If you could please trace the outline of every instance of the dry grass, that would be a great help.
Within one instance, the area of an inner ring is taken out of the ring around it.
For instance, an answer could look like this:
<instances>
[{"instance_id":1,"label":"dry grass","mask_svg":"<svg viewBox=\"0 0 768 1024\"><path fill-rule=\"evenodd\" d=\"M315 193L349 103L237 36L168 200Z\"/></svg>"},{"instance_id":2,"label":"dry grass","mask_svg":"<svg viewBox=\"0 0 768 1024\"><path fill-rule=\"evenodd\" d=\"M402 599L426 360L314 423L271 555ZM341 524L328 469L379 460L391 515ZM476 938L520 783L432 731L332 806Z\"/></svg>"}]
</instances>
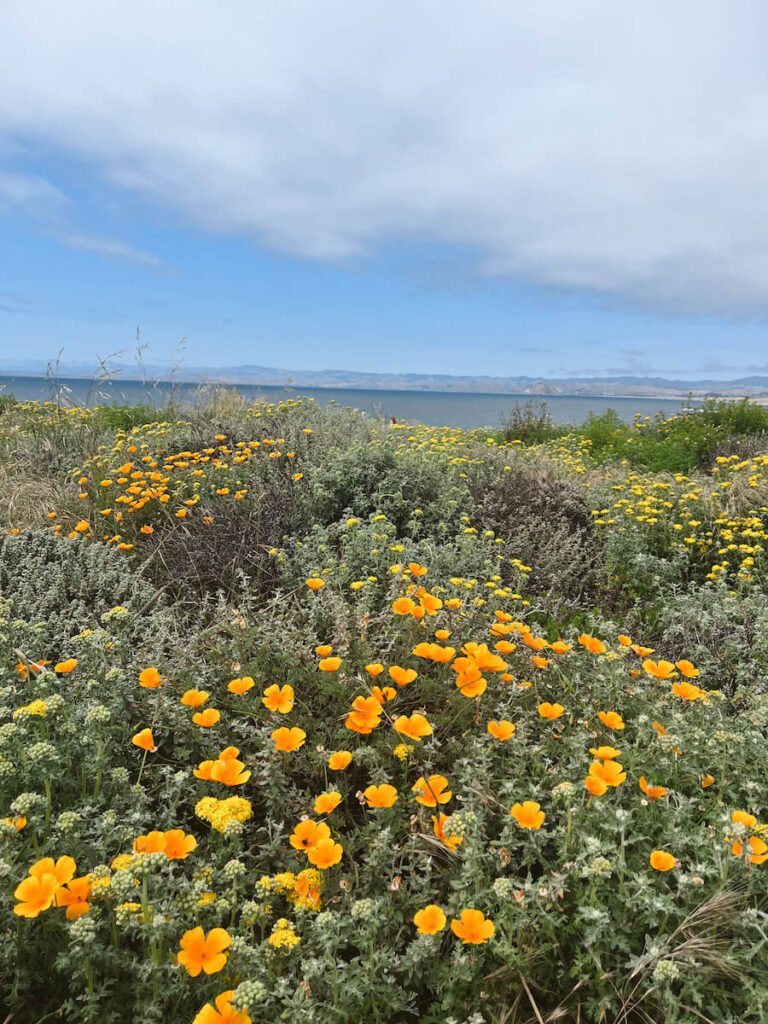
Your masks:
<instances>
[{"instance_id":1,"label":"dry grass","mask_svg":"<svg viewBox=\"0 0 768 1024\"><path fill-rule=\"evenodd\" d=\"M0 464L0 524L22 529L38 529L50 525L46 515L62 508L63 498L61 487L52 479L30 475L20 476Z\"/></svg>"}]
</instances>

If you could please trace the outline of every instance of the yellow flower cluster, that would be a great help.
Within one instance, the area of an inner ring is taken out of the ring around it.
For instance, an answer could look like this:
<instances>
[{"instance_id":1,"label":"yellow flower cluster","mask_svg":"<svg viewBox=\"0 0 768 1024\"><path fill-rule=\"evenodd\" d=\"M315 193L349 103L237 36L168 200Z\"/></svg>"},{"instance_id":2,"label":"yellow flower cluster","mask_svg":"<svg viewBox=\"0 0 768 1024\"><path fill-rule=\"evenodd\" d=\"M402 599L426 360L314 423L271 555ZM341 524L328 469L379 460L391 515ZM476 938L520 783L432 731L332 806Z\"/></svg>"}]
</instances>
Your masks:
<instances>
[{"instance_id":1,"label":"yellow flower cluster","mask_svg":"<svg viewBox=\"0 0 768 1024\"><path fill-rule=\"evenodd\" d=\"M21 718L27 716L35 716L44 717L47 712L47 703L43 700L39 699L32 702L15 710L13 714L14 719Z\"/></svg>"},{"instance_id":2,"label":"yellow flower cluster","mask_svg":"<svg viewBox=\"0 0 768 1024\"><path fill-rule=\"evenodd\" d=\"M291 923L286 918L281 918L276 923L268 940L269 945L276 949L285 949L289 951L300 943L301 939L294 931Z\"/></svg>"},{"instance_id":3,"label":"yellow flower cluster","mask_svg":"<svg viewBox=\"0 0 768 1024\"><path fill-rule=\"evenodd\" d=\"M250 818L252 813L252 806L249 801L240 797L235 796L225 799L219 799L212 797L205 797L198 801L195 807L195 812L197 816L206 821L217 831L223 833L230 821L244 822Z\"/></svg>"},{"instance_id":4,"label":"yellow flower cluster","mask_svg":"<svg viewBox=\"0 0 768 1024\"><path fill-rule=\"evenodd\" d=\"M306 910L319 911L321 907L320 895L325 880L322 872L313 868L307 868L296 874L292 872L280 872L272 876L262 876L257 883L257 888L283 895L294 905Z\"/></svg>"}]
</instances>

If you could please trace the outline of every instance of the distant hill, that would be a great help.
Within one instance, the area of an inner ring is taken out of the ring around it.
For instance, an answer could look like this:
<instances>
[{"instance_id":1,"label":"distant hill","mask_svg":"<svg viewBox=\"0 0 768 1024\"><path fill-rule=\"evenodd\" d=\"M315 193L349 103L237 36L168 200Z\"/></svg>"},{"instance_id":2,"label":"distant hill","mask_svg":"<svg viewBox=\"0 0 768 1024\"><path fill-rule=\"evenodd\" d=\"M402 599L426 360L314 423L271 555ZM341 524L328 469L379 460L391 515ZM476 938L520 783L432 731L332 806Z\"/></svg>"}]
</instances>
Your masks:
<instances>
[{"instance_id":1,"label":"distant hill","mask_svg":"<svg viewBox=\"0 0 768 1024\"><path fill-rule=\"evenodd\" d=\"M709 396L768 398L768 376L748 376L728 381L712 380L684 380L636 376L547 378L524 376L508 377L402 373L368 373L337 369L314 371L266 367L254 364L214 367L188 366L172 370L168 365L153 364L145 366L149 380L166 380L171 376L179 382L220 382L235 385L289 385L293 387L335 388L527 395L535 396L560 395L603 397L634 397L683 398L689 395L698 398ZM0 361L0 375L25 377L45 375L46 365L42 360ZM95 373L92 365L79 362L63 362L58 369L58 377L91 378ZM135 366L121 366L118 378L124 380L143 379Z\"/></svg>"}]
</instances>

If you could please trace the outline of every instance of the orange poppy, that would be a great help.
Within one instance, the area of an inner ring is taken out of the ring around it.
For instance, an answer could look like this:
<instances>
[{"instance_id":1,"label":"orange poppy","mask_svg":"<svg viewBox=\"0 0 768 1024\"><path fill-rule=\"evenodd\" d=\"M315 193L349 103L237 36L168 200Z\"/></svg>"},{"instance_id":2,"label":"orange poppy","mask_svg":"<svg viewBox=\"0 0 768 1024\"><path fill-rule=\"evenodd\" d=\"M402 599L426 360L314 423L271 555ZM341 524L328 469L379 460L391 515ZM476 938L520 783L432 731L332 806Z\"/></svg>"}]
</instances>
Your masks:
<instances>
[{"instance_id":1,"label":"orange poppy","mask_svg":"<svg viewBox=\"0 0 768 1024\"><path fill-rule=\"evenodd\" d=\"M605 794L607 790L607 783L602 779L592 775L588 775L585 779L585 787L592 796L601 796Z\"/></svg>"},{"instance_id":2,"label":"orange poppy","mask_svg":"<svg viewBox=\"0 0 768 1024\"><path fill-rule=\"evenodd\" d=\"M269 734L274 741L275 750L281 752L291 752L296 750L303 746L306 738L306 733L301 729L297 727L289 728L282 727Z\"/></svg>"},{"instance_id":3,"label":"orange poppy","mask_svg":"<svg viewBox=\"0 0 768 1024\"><path fill-rule=\"evenodd\" d=\"M164 839L165 841L163 851L170 860L179 860L186 859L187 856L196 849L197 845L196 839L192 834L187 834L181 829L173 829L165 832Z\"/></svg>"},{"instance_id":4,"label":"orange poppy","mask_svg":"<svg viewBox=\"0 0 768 1024\"><path fill-rule=\"evenodd\" d=\"M391 606L394 613L398 615L407 615L412 614L416 607L416 605L414 601L407 597L402 597L395 600Z\"/></svg>"},{"instance_id":5,"label":"orange poppy","mask_svg":"<svg viewBox=\"0 0 768 1024\"><path fill-rule=\"evenodd\" d=\"M211 771L213 766L216 762L212 760L205 760L199 764L199 766L193 770L193 774L198 778L205 781L211 781Z\"/></svg>"},{"instance_id":6,"label":"orange poppy","mask_svg":"<svg viewBox=\"0 0 768 1024\"><path fill-rule=\"evenodd\" d=\"M185 692L180 699L180 704L195 708L200 706L206 702L210 695L209 692L194 689L190 689Z\"/></svg>"},{"instance_id":7,"label":"orange poppy","mask_svg":"<svg viewBox=\"0 0 768 1024\"><path fill-rule=\"evenodd\" d=\"M617 761L611 760L603 762L596 760L590 764L589 773L592 776L602 780L607 786L616 787L626 780L626 775L621 764Z\"/></svg>"},{"instance_id":8,"label":"orange poppy","mask_svg":"<svg viewBox=\"0 0 768 1024\"><path fill-rule=\"evenodd\" d=\"M731 816L731 820L733 823L740 824L748 828L754 828L757 823L757 818L748 812L740 810L735 810Z\"/></svg>"},{"instance_id":9,"label":"orange poppy","mask_svg":"<svg viewBox=\"0 0 768 1024\"><path fill-rule=\"evenodd\" d=\"M47 874L51 874L55 876L60 886L66 884L74 877L76 869L76 862L72 857L65 855L60 857L55 861L50 856L37 861L29 869L29 875L33 877L40 878Z\"/></svg>"},{"instance_id":10,"label":"orange poppy","mask_svg":"<svg viewBox=\"0 0 768 1024\"><path fill-rule=\"evenodd\" d=\"M138 836L134 841L132 845L133 851L138 854L147 854L164 852L165 844L165 835L162 831L154 830L147 834Z\"/></svg>"},{"instance_id":11,"label":"orange poppy","mask_svg":"<svg viewBox=\"0 0 768 1024\"><path fill-rule=\"evenodd\" d=\"M450 820L450 817L439 811L438 817L432 816L433 830L435 837L452 852L464 841L462 836L447 835L443 826Z\"/></svg>"},{"instance_id":12,"label":"orange poppy","mask_svg":"<svg viewBox=\"0 0 768 1024\"><path fill-rule=\"evenodd\" d=\"M749 851L748 858L750 864L761 864L768 860L768 845L762 839L757 836L751 836L748 842ZM742 856L744 851L741 843L737 839L730 848L734 856Z\"/></svg>"},{"instance_id":13,"label":"orange poppy","mask_svg":"<svg viewBox=\"0 0 768 1024\"><path fill-rule=\"evenodd\" d=\"M321 870L327 869L340 862L343 852L343 847L331 838L325 838L320 840L316 845L309 849L307 855L310 862L316 867Z\"/></svg>"},{"instance_id":14,"label":"orange poppy","mask_svg":"<svg viewBox=\"0 0 768 1024\"><path fill-rule=\"evenodd\" d=\"M323 671L330 672L334 672L338 670L341 665L342 659L334 656L332 657L324 658L319 661L318 668Z\"/></svg>"},{"instance_id":15,"label":"orange poppy","mask_svg":"<svg viewBox=\"0 0 768 1024\"><path fill-rule=\"evenodd\" d=\"M328 791L318 795L314 803L314 812L321 815L326 815L332 812L338 806L341 801L342 797L340 793L336 791Z\"/></svg>"},{"instance_id":16,"label":"orange poppy","mask_svg":"<svg viewBox=\"0 0 768 1024\"><path fill-rule=\"evenodd\" d=\"M462 652L470 661L474 665L482 671L492 672L492 673L504 671L508 666L506 662L497 654L493 654L485 643L480 644L473 642L468 642L462 648ZM457 659L454 665L460 667L461 663L461 659Z\"/></svg>"},{"instance_id":17,"label":"orange poppy","mask_svg":"<svg viewBox=\"0 0 768 1024\"><path fill-rule=\"evenodd\" d=\"M228 691L237 695L243 695L255 685L254 680L250 677L234 678L228 685Z\"/></svg>"},{"instance_id":18,"label":"orange poppy","mask_svg":"<svg viewBox=\"0 0 768 1024\"><path fill-rule=\"evenodd\" d=\"M145 728L132 737L132 743L143 750L153 752L157 749L151 729Z\"/></svg>"},{"instance_id":19,"label":"orange poppy","mask_svg":"<svg viewBox=\"0 0 768 1024\"><path fill-rule=\"evenodd\" d=\"M345 721L345 728L363 735L369 734L380 725L382 712L382 703L374 696L367 697L360 695L354 699L352 709L347 715Z\"/></svg>"},{"instance_id":20,"label":"orange poppy","mask_svg":"<svg viewBox=\"0 0 768 1024\"><path fill-rule=\"evenodd\" d=\"M383 664L379 663L370 663L365 666L365 670L370 677L374 678L381 674L384 670Z\"/></svg>"},{"instance_id":21,"label":"orange poppy","mask_svg":"<svg viewBox=\"0 0 768 1024\"><path fill-rule=\"evenodd\" d=\"M394 721L393 726L395 730L415 741L419 741L424 737L431 735L433 731L432 727L424 716L418 713L414 713L410 717L400 716Z\"/></svg>"},{"instance_id":22,"label":"orange poppy","mask_svg":"<svg viewBox=\"0 0 768 1024\"><path fill-rule=\"evenodd\" d=\"M77 659L71 658L54 665L54 670L56 673L63 674L68 674L73 671L77 664Z\"/></svg>"},{"instance_id":23,"label":"orange poppy","mask_svg":"<svg viewBox=\"0 0 768 1024\"><path fill-rule=\"evenodd\" d=\"M231 787L244 784L251 776L251 771L244 771L245 764L235 757L227 758L221 756L218 760L211 762L203 762L203 764L210 764L208 779Z\"/></svg>"},{"instance_id":24,"label":"orange poppy","mask_svg":"<svg viewBox=\"0 0 768 1024\"><path fill-rule=\"evenodd\" d=\"M192 1024L252 1024L250 1016L243 1011L235 1010L231 1003L234 998L234 990L228 990L215 997L215 1007L207 1002L193 1020Z\"/></svg>"},{"instance_id":25,"label":"orange poppy","mask_svg":"<svg viewBox=\"0 0 768 1024\"><path fill-rule=\"evenodd\" d=\"M379 686L374 686L371 691L371 695L382 705L389 702L395 698L398 692L393 687L385 686L382 690Z\"/></svg>"},{"instance_id":26,"label":"orange poppy","mask_svg":"<svg viewBox=\"0 0 768 1024\"><path fill-rule=\"evenodd\" d=\"M184 933L180 942L180 950L177 956L177 960L187 971L190 976L196 977L203 971L208 975L215 973L223 969L227 961L227 955L224 951L231 945L231 938L223 928L213 928L206 937L202 927L198 927Z\"/></svg>"},{"instance_id":27,"label":"orange poppy","mask_svg":"<svg viewBox=\"0 0 768 1024\"><path fill-rule=\"evenodd\" d=\"M318 577L312 577L304 581L309 589L316 592L324 586L325 586L325 581Z\"/></svg>"},{"instance_id":28,"label":"orange poppy","mask_svg":"<svg viewBox=\"0 0 768 1024\"><path fill-rule=\"evenodd\" d=\"M37 917L42 911L49 909L52 905L56 894L60 887L60 883L55 875L50 873L46 873L39 876L29 876L22 881L14 891L14 896L19 902L14 907L14 913L18 916L29 918Z\"/></svg>"},{"instance_id":29,"label":"orange poppy","mask_svg":"<svg viewBox=\"0 0 768 1024\"><path fill-rule=\"evenodd\" d=\"M546 669L551 659L548 659L541 656L536 655L531 658L533 664L536 668L541 670Z\"/></svg>"},{"instance_id":30,"label":"orange poppy","mask_svg":"<svg viewBox=\"0 0 768 1024\"><path fill-rule=\"evenodd\" d=\"M45 666L51 663L50 660L40 660L30 664L30 667L35 674L39 674L43 670Z\"/></svg>"},{"instance_id":31,"label":"orange poppy","mask_svg":"<svg viewBox=\"0 0 768 1024\"><path fill-rule=\"evenodd\" d=\"M322 839L330 837L330 829L324 822L316 822L310 819L304 819L296 825L289 839L290 844L294 849L305 852L313 847Z\"/></svg>"},{"instance_id":32,"label":"orange poppy","mask_svg":"<svg viewBox=\"0 0 768 1024\"><path fill-rule=\"evenodd\" d=\"M676 858L671 854L662 850L655 850L650 855L650 863L651 867L658 871L667 871L673 868L676 863Z\"/></svg>"},{"instance_id":33,"label":"orange poppy","mask_svg":"<svg viewBox=\"0 0 768 1024\"><path fill-rule=\"evenodd\" d=\"M602 761L607 761L612 760L621 756L621 752L613 747L605 745L603 745L596 748L590 748L590 752L593 756L595 758Z\"/></svg>"},{"instance_id":34,"label":"orange poppy","mask_svg":"<svg viewBox=\"0 0 768 1024\"><path fill-rule=\"evenodd\" d=\"M456 653L455 648L451 647L444 647L439 644L431 642L421 642L412 649L412 653L416 656L444 664L450 661Z\"/></svg>"},{"instance_id":35,"label":"orange poppy","mask_svg":"<svg viewBox=\"0 0 768 1024\"><path fill-rule=\"evenodd\" d=\"M522 636L522 642L527 646L537 652L541 651L548 646L547 641L543 638L536 637L529 633L527 633Z\"/></svg>"},{"instance_id":36,"label":"orange poppy","mask_svg":"<svg viewBox=\"0 0 768 1024\"><path fill-rule=\"evenodd\" d=\"M675 663L676 668L685 676L688 678L695 678L700 676L700 670L694 667L690 661L684 659Z\"/></svg>"},{"instance_id":37,"label":"orange poppy","mask_svg":"<svg viewBox=\"0 0 768 1024\"><path fill-rule=\"evenodd\" d=\"M332 651L332 645L328 644L321 644L315 648L315 652L319 657L323 658L331 655Z\"/></svg>"},{"instance_id":38,"label":"orange poppy","mask_svg":"<svg viewBox=\"0 0 768 1024\"><path fill-rule=\"evenodd\" d=\"M139 683L141 687L153 689L159 687L164 683L160 675L158 669L154 667L150 667L141 671L139 675Z\"/></svg>"},{"instance_id":39,"label":"orange poppy","mask_svg":"<svg viewBox=\"0 0 768 1024\"><path fill-rule=\"evenodd\" d=\"M467 671L459 672L455 681L455 685L459 688L462 695L468 698L476 697L482 695L485 691L487 687L487 682L481 674L480 670L476 666L468 669ZM465 661L468 659L457 659L457 661Z\"/></svg>"},{"instance_id":40,"label":"orange poppy","mask_svg":"<svg viewBox=\"0 0 768 1024\"><path fill-rule=\"evenodd\" d=\"M632 642L630 637L626 635L619 634L617 638L618 641L621 646L627 647L631 646Z\"/></svg>"},{"instance_id":41,"label":"orange poppy","mask_svg":"<svg viewBox=\"0 0 768 1024\"><path fill-rule=\"evenodd\" d=\"M625 729L625 724L619 713L612 711L601 711L597 713L600 720L607 728L616 731Z\"/></svg>"},{"instance_id":42,"label":"orange poppy","mask_svg":"<svg viewBox=\"0 0 768 1024\"><path fill-rule=\"evenodd\" d=\"M348 767L352 760L352 754L348 751L338 751L331 754L328 761L329 770L342 771Z\"/></svg>"},{"instance_id":43,"label":"orange poppy","mask_svg":"<svg viewBox=\"0 0 768 1024\"><path fill-rule=\"evenodd\" d=\"M87 875L80 878L73 878L67 885L57 889L55 902L58 907L67 906L66 917L69 920L75 920L83 914L88 913L90 909L88 899L91 889L91 876Z\"/></svg>"},{"instance_id":44,"label":"orange poppy","mask_svg":"<svg viewBox=\"0 0 768 1024\"><path fill-rule=\"evenodd\" d=\"M451 924L452 931L458 938L462 939L463 944L482 944L488 941L495 934L495 927L493 922L486 918L482 911L474 909L464 909L460 915L460 919L454 919Z\"/></svg>"},{"instance_id":45,"label":"orange poppy","mask_svg":"<svg viewBox=\"0 0 768 1024\"><path fill-rule=\"evenodd\" d=\"M503 742L514 736L516 729L516 725L506 720L497 721L492 720L487 723L487 730L490 735L500 742Z\"/></svg>"},{"instance_id":46,"label":"orange poppy","mask_svg":"<svg viewBox=\"0 0 768 1024\"><path fill-rule=\"evenodd\" d=\"M706 691L693 684L686 681L674 682L671 688L673 692L682 699L692 701L699 699L707 701L708 697Z\"/></svg>"},{"instance_id":47,"label":"orange poppy","mask_svg":"<svg viewBox=\"0 0 768 1024\"><path fill-rule=\"evenodd\" d=\"M383 809L392 807L399 798L397 790L394 786L385 783L378 785L370 785L362 792L370 808Z\"/></svg>"},{"instance_id":48,"label":"orange poppy","mask_svg":"<svg viewBox=\"0 0 768 1024\"><path fill-rule=\"evenodd\" d=\"M706 774L701 776L701 788L707 788L715 783L715 777L710 774Z\"/></svg>"},{"instance_id":49,"label":"orange poppy","mask_svg":"<svg viewBox=\"0 0 768 1024\"><path fill-rule=\"evenodd\" d=\"M424 591L419 596L420 605L424 612L433 617L443 606L442 600L431 594Z\"/></svg>"},{"instance_id":50,"label":"orange poppy","mask_svg":"<svg viewBox=\"0 0 768 1024\"><path fill-rule=\"evenodd\" d=\"M577 639L578 643L592 653L599 654L606 652L606 645L596 638L582 633Z\"/></svg>"},{"instance_id":51,"label":"orange poppy","mask_svg":"<svg viewBox=\"0 0 768 1024\"><path fill-rule=\"evenodd\" d=\"M550 645L550 650L554 653L559 656L572 650L572 646L559 639Z\"/></svg>"},{"instance_id":52,"label":"orange poppy","mask_svg":"<svg viewBox=\"0 0 768 1024\"><path fill-rule=\"evenodd\" d=\"M432 935L436 934L445 928L447 921L446 915L440 907L434 904L430 904L416 912L412 920L419 934L428 935Z\"/></svg>"},{"instance_id":53,"label":"orange poppy","mask_svg":"<svg viewBox=\"0 0 768 1024\"><path fill-rule=\"evenodd\" d=\"M537 709L540 716L552 720L554 720L562 716L566 709L560 703L554 703L544 702L539 705Z\"/></svg>"},{"instance_id":54,"label":"orange poppy","mask_svg":"<svg viewBox=\"0 0 768 1024\"><path fill-rule=\"evenodd\" d=\"M499 640L494 645L494 649L501 654L508 654L512 653L517 649L517 645L506 640Z\"/></svg>"},{"instance_id":55,"label":"orange poppy","mask_svg":"<svg viewBox=\"0 0 768 1024\"><path fill-rule=\"evenodd\" d=\"M414 785L411 791L416 794L416 799L419 804L426 807L434 808L441 804L447 803L452 798L452 793L448 788L448 780L440 775L432 775L427 779L420 777Z\"/></svg>"},{"instance_id":56,"label":"orange poppy","mask_svg":"<svg viewBox=\"0 0 768 1024\"><path fill-rule=\"evenodd\" d=\"M488 628L491 635L495 637L504 637L515 631L514 624L509 624L498 622L493 624Z\"/></svg>"},{"instance_id":57,"label":"orange poppy","mask_svg":"<svg viewBox=\"0 0 768 1024\"><path fill-rule=\"evenodd\" d=\"M262 703L269 711L284 714L289 713L293 707L295 697L293 688L287 684L281 687L274 683L263 692Z\"/></svg>"},{"instance_id":58,"label":"orange poppy","mask_svg":"<svg viewBox=\"0 0 768 1024\"><path fill-rule=\"evenodd\" d=\"M193 723L203 728L209 728L216 724L220 719L221 715L217 709L212 708L208 708L203 711L197 713L192 716Z\"/></svg>"},{"instance_id":59,"label":"orange poppy","mask_svg":"<svg viewBox=\"0 0 768 1024\"><path fill-rule=\"evenodd\" d=\"M522 803L516 803L511 809L510 813L520 827L525 829L538 830L545 820L545 813L540 809L540 805L534 801L526 801Z\"/></svg>"},{"instance_id":60,"label":"orange poppy","mask_svg":"<svg viewBox=\"0 0 768 1024\"><path fill-rule=\"evenodd\" d=\"M657 662L650 659L645 659L642 664L642 667L646 673L659 680L666 680L675 674L675 667L673 663L663 660Z\"/></svg>"},{"instance_id":61,"label":"orange poppy","mask_svg":"<svg viewBox=\"0 0 768 1024\"><path fill-rule=\"evenodd\" d=\"M404 687L417 678L417 672L412 669L406 669L394 664L388 670L388 674L393 681L400 687Z\"/></svg>"},{"instance_id":62,"label":"orange poppy","mask_svg":"<svg viewBox=\"0 0 768 1024\"><path fill-rule=\"evenodd\" d=\"M651 800L657 800L662 798L667 795L667 788L660 786L649 786L644 776L639 777L639 786L642 792Z\"/></svg>"}]
</instances>

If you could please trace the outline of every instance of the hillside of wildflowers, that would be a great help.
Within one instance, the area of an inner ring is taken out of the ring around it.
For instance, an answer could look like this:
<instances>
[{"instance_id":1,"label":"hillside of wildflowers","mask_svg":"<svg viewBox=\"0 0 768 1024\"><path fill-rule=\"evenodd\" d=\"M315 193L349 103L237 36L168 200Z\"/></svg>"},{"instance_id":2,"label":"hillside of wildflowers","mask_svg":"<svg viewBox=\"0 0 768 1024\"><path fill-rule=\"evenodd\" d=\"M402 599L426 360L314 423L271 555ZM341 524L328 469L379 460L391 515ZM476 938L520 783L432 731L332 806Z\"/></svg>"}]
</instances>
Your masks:
<instances>
[{"instance_id":1,"label":"hillside of wildflowers","mask_svg":"<svg viewBox=\"0 0 768 1024\"><path fill-rule=\"evenodd\" d=\"M515 429L465 431L385 423L299 398L250 406L224 391L198 407L65 409L56 403L0 402L0 1000L9 1022L225 1024L446 1024L682 1024L766 1021L768 1010L768 417L758 406L713 404L668 420L593 420L578 431L516 421Z\"/></svg>"}]
</instances>

